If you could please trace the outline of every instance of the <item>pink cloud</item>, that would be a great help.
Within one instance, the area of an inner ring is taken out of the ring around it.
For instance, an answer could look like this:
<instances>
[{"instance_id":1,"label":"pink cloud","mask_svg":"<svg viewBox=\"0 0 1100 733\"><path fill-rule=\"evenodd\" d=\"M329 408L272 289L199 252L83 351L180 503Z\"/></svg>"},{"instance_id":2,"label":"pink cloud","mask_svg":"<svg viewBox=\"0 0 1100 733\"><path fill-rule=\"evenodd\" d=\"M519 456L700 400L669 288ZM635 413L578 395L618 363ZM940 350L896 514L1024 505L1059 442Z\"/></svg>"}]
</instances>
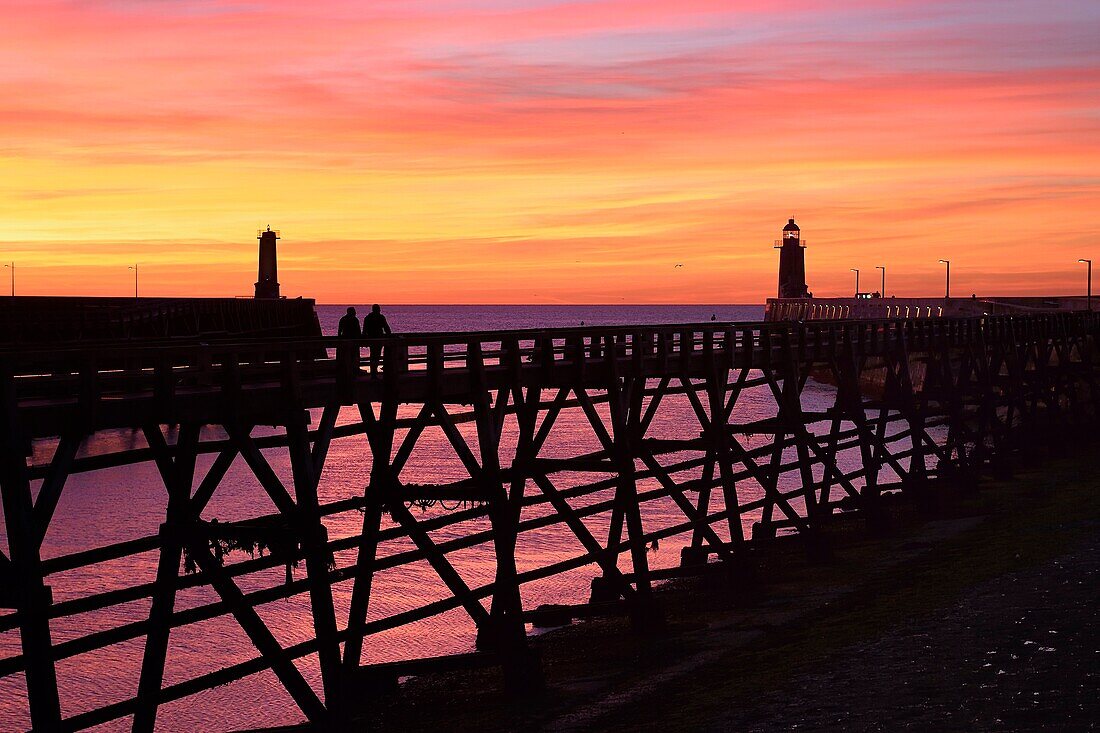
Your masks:
<instances>
[{"instance_id":1,"label":"pink cloud","mask_svg":"<svg viewBox=\"0 0 1100 733\"><path fill-rule=\"evenodd\" d=\"M997 251L1025 261L1037 257L1031 241L1060 237L1061 223L1098 202L1100 71L1094 43L1100 20L1084 3L1058 1L1042 14L992 3L859 1L837 11L816 2L595 0L527 3L486 0L303 4L286 0L204 0L174 3L116 0L96 3L24 2L9 8L0 35L0 154L19 174L0 184L0 226L29 235L19 258L46 261L65 253L54 226L84 217L142 225L141 236L173 240L194 221L219 221L221 247L248 262L239 220L260 215L302 221L295 238L327 253L296 264L306 291L345 292L339 262L371 252L396 259L382 277L395 294L426 277L425 291L466 298L490 283L475 272L507 270L528 291L524 273L553 272L564 298L595 298L600 277L619 268L623 291L639 298L668 300L730 291L767 295L772 229L796 208L833 261L873 256L874 218L895 222L887 240L908 246L923 241L985 257L987 244L970 236L997 216ZM713 274L669 284L660 273L623 264L632 257L649 264L683 249L698 252ZM137 236L121 225L82 236L111 256ZM408 191L402 221L392 222L394 203L375 204L378 188ZM209 278L182 269L177 282L200 292ZM901 247L892 257L916 273L924 265ZM406 234L371 236L380 219ZM1100 232L1088 221L1075 229L1084 242ZM433 269L413 266L426 250L433 253ZM835 277L819 264L815 274L827 288ZM592 269L577 273L570 263L593 257ZM495 245L461 245L478 239L484 228ZM81 281L75 269L57 282Z\"/></svg>"}]
</instances>

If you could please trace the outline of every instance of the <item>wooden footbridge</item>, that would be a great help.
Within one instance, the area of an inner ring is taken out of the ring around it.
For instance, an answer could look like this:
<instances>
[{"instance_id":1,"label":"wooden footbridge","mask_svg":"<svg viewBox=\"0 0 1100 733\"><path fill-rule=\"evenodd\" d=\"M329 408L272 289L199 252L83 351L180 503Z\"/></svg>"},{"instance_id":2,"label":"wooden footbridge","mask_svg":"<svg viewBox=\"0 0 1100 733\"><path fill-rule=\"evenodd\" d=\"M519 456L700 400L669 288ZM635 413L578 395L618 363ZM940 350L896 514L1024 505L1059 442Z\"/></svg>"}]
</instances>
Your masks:
<instances>
[{"instance_id":1,"label":"wooden footbridge","mask_svg":"<svg viewBox=\"0 0 1100 733\"><path fill-rule=\"evenodd\" d=\"M813 552L829 524L855 511L872 526L884 522L883 502L922 497L949 477L959 486L1022 449L1097 423L1097 315L1073 313L959 319L746 323L412 335L383 341L287 340L7 349L0 364L3 404L1 481L8 546L0 565L0 633L18 634L20 650L0 659L0 677L25 676L27 724L40 731L78 730L129 718L135 731L153 731L159 707L263 671L272 670L306 720L321 727L394 690L396 676L469 664L498 663L516 692L539 688L539 664L528 650L525 627L535 610L524 604L524 585L588 565L595 568L594 599L623 610L644 633L660 626L650 584L675 572L650 570L647 546L671 536L691 537L679 572L714 566L736 569L777 533L802 535ZM70 475L152 461L164 483L161 532L46 557L42 546ZM382 632L461 608L478 627L478 654L363 665L364 649ZM127 642L142 644L132 697L73 712L65 690L70 660ZM165 683L172 631L216 618L232 619L256 648L253 657ZM368 621L375 574L425 560L448 588L447 597ZM431 485L403 480L403 469L427 429L440 430L464 468L464 478ZM98 565L143 554L156 553L156 575L123 585L58 596L68 573L94 574ZM368 486L349 486L347 499L320 502L318 480L334 461L333 441L351 441L371 471ZM205 511L237 460L257 479L254 518L219 522ZM515 548L526 532L555 530L575 536L583 552L519 572ZM265 603L297 596L308 599L309 639L282 645L260 610ZM555 442L554 424L567 412L582 416L600 443L580 456ZM460 573L453 557L477 546L495 558L495 578L479 585ZM127 608L140 614L56 638L58 625L76 616ZM134 447L90 454L80 449L99 433L121 429L144 435ZM657 529L643 522L645 504L671 501L683 520ZM831 405L808 407L802 393L810 379L833 386ZM653 435L654 421L674 402L682 408L676 434ZM181 608L176 595L201 585L216 599ZM330 536L334 517L356 515L359 532ZM305 561L300 577L271 581L271 570ZM311 685L295 662L316 657L320 681ZM596 536L586 518L610 515L608 535ZM360 356L385 345L377 375ZM284 451L292 470L280 477L269 458ZM457 509L414 514L409 506L434 502ZM32 446L55 446L45 460L28 460ZM226 552L232 547L268 549L253 557Z\"/></svg>"}]
</instances>

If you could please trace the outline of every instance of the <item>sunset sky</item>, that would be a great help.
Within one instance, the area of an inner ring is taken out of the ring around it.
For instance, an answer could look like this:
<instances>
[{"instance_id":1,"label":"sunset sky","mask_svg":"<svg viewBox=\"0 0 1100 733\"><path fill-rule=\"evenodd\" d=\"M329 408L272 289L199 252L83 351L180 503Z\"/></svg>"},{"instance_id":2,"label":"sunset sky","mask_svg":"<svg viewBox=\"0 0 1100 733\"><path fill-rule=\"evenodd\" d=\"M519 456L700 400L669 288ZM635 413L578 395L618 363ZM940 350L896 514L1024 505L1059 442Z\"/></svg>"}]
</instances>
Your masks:
<instances>
[{"instance_id":1,"label":"sunset sky","mask_svg":"<svg viewBox=\"0 0 1100 733\"><path fill-rule=\"evenodd\" d=\"M942 292L942 258L951 258L954 294L1073 293L1084 290L1083 256L1100 259L1100 7L1096 0L982 1L568 0L0 0L0 260L16 262L19 294L125 295L133 290L128 264L140 263L143 295L244 295L253 292L258 227L279 228L282 293L315 297L321 302L446 303L760 302L775 292L777 256L771 245L789 216L797 217L807 243L808 278L815 295L849 295L855 266L872 286L886 264L890 294L928 295Z\"/></svg>"}]
</instances>

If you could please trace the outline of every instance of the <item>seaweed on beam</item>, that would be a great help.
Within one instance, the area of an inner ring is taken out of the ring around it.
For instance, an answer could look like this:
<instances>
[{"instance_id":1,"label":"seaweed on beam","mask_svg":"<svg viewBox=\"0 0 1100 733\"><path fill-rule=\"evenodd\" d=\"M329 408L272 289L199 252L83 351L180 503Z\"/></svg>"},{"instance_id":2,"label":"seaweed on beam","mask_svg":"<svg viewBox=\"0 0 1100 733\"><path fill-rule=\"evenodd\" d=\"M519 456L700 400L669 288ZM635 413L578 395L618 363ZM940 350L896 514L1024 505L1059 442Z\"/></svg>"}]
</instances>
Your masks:
<instances>
[{"instance_id":1,"label":"seaweed on beam","mask_svg":"<svg viewBox=\"0 0 1100 733\"><path fill-rule=\"evenodd\" d=\"M293 581L293 571L304 557L299 534L285 516L274 516L233 522L220 522L215 518L208 522L202 521L197 522L192 541L185 545L183 561L185 574L193 574L200 570L193 556L195 549L202 547L203 541L219 564L224 564L224 557L233 552L245 552L251 557L268 555L283 562L286 568L286 583ZM336 568L335 558L330 549L327 556L328 567L331 571Z\"/></svg>"}]
</instances>

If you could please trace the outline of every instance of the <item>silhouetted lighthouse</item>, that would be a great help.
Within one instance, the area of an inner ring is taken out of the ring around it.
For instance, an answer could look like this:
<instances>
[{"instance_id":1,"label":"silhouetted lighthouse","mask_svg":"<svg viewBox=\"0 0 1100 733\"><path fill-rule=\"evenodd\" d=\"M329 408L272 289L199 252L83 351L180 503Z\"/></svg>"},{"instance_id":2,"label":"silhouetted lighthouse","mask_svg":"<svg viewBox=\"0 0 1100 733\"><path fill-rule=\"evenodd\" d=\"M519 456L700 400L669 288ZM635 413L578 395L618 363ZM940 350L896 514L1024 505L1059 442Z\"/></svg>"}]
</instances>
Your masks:
<instances>
[{"instance_id":1,"label":"silhouetted lighthouse","mask_svg":"<svg viewBox=\"0 0 1100 733\"><path fill-rule=\"evenodd\" d=\"M276 244L280 236L278 231L272 231L269 226L265 231L259 232L258 280L255 284L255 299L276 299L280 297L277 269L277 261Z\"/></svg>"},{"instance_id":2,"label":"silhouetted lighthouse","mask_svg":"<svg viewBox=\"0 0 1100 733\"><path fill-rule=\"evenodd\" d=\"M805 298L810 296L806 283L804 246L800 239L800 230L792 217L784 227L782 233L782 239L776 241L775 247L780 249L778 292L778 298Z\"/></svg>"}]
</instances>

